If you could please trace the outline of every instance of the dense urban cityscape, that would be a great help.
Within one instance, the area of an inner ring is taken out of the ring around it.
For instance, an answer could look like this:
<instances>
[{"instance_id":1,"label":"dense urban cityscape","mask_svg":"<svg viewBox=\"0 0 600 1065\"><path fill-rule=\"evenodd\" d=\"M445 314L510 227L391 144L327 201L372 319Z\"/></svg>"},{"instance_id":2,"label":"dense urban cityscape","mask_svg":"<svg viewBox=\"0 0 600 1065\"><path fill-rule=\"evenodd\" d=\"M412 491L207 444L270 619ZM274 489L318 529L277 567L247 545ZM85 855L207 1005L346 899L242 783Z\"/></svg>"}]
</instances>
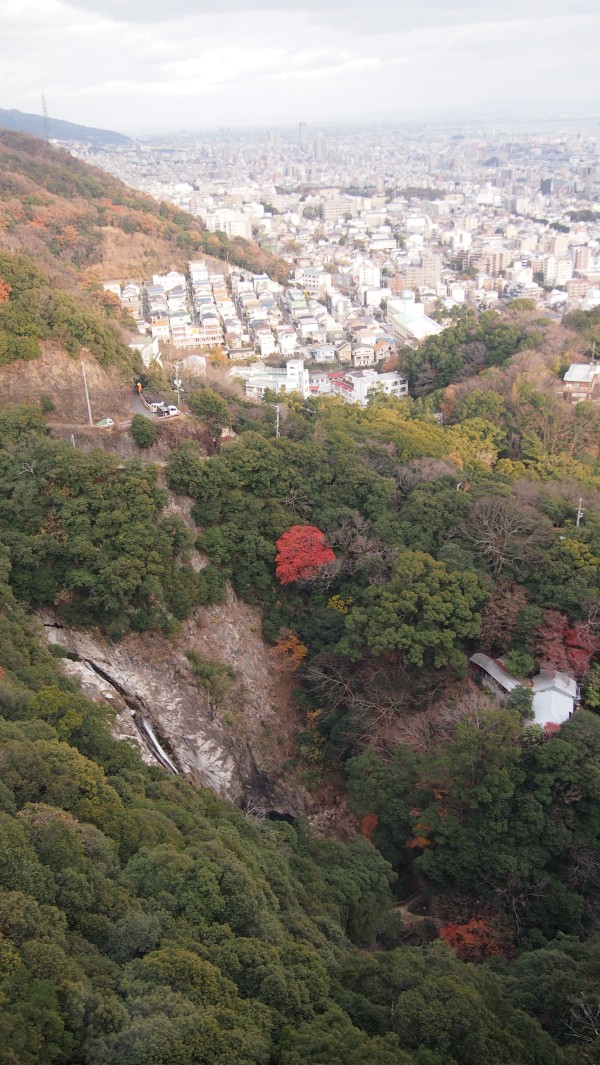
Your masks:
<instances>
[{"instance_id":1,"label":"dense urban cityscape","mask_svg":"<svg viewBox=\"0 0 600 1065\"><path fill-rule=\"evenodd\" d=\"M592 128L540 133L496 128L393 127L320 130L301 121L296 131L180 135L115 147L78 146L74 153L141 190L197 216L209 231L252 240L290 265L287 286L266 275L209 272L204 262L190 264L188 272L143 279L106 279L106 287L115 292L153 339L185 350L189 369L202 369L202 358L190 352L219 348L234 362L261 361L233 371L243 377L249 394L298 390L304 395L337 394L362 405L375 387L399 397L407 393L406 381L386 363L401 346L416 346L451 323L461 308L500 309L511 300L526 298L552 319L574 308L589 310L600 304L600 215L596 209L600 187L600 135Z\"/></svg>"}]
</instances>

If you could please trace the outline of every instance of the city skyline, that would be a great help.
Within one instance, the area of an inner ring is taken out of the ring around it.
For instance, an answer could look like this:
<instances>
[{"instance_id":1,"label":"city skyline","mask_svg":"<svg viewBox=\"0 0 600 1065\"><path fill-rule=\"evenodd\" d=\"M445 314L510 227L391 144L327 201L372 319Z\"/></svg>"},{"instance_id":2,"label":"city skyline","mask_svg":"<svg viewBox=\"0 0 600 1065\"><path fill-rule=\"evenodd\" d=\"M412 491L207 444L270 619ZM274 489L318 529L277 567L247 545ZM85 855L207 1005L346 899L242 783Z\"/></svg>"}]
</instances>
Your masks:
<instances>
[{"instance_id":1,"label":"city skyline","mask_svg":"<svg viewBox=\"0 0 600 1065\"><path fill-rule=\"evenodd\" d=\"M135 0L3 0L3 34L0 43L1 105L31 112L40 111L40 91L45 91L51 116L130 132L223 126L254 127L309 122L356 122L435 114L505 112L552 109L551 101L559 99L561 107L593 112L599 94L594 76L595 53L600 35L600 15L591 0L576 0L567 16L555 0L543 6L536 0L519 5L511 0L500 11L468 2L458 12L430 2L417 8L376 0L368 9L349 1L329 0L323 9L313 0L295 0L281 12L273 0L225 0L216 13L187 0L176 0L165 8L152 0L143 5Z\"/></svg>"}]
</instances>

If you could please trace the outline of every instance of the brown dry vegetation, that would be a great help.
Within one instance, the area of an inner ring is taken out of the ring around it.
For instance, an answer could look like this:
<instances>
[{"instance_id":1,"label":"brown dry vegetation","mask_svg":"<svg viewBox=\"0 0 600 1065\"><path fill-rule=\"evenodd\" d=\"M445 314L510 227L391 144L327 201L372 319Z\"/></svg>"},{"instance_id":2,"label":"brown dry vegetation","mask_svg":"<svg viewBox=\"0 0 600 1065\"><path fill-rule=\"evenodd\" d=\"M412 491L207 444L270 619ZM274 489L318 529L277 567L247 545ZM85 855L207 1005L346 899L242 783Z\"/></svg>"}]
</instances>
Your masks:
<instances>
[{"instance_id":1,"label":"brown dry vegetation","mask_svg":"<svg viewBox=\"0 0 600 1065\"><path fill-rule=\"evenodd\" d=\"M123 280L133 278L139 279L146 278L156 272L165 272L172 269L181 270L185 265L185 256L160 236L141 233L127 234L120 230L112 227L107 227L103 232L101 251L102 261L86 269L86 276L101 281L112 279Z\"/></svg>"},{"instance_id":2,"label":"brown dry vegetation","mask_svg":"<svg viewBox=\"0 0 600 1065\"><path fill-rule=\"evenodd\" d=\"M137 275L174 265L181 266L187 259L204 256L226 260L259 272L265 270L280 278L287 278L289 269L286 263L264 251L252 241L231 241L223 235L208 233L197 218L134 190L100 169L92 167L39 139L0 129L0 246L14 253L25 253L46 270L60 278L63 287L76 284L78 278Z\"/></svg>"},{"instance_id":3,"label":"brown dry vegetation","mask_svg":"<svg viewBox=\"0 0 600 1065\"><path fill-rule=\"evenodd\" d=\"M52 344L45 344L41 359L25 362L21 361L0 367L0 394L3 403L39 403L42 396L49 396L55 405L61 421L86 425L88 420L84 394L80 359L70 357ZM128 388L124 383L122 374L115 368L102 368L94 358L85 358L86 369L93 419L97 421L107 416L117 419L130 417Z\"/></svg>"}]
</instances>

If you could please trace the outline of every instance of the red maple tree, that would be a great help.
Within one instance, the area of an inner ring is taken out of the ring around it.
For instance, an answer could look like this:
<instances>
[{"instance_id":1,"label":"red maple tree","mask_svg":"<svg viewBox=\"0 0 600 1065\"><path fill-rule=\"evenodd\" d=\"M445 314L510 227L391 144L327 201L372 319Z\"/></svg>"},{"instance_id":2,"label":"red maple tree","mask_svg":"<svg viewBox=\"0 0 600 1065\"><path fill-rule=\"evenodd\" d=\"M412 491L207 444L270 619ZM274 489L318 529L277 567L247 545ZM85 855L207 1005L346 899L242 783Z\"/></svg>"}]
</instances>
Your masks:
<instances>
[{"instance_id":1,"label":"red maple tree","mask_svg":"<svg viewBox=\"0 0 600 1065\"><path fill-rule=\"evenodd\" d=\"M326 566L335 561L335 555L328 543L324 533L314 526L302 525L294 525L276 541L277 553L275 561L277 578L282 585L314 577Z\"/></svg>"},{"instance_id":2,"label":"red maple tree","mask_svg":"<svg viewBox=\"0 0 600 1065\"><path fill-rule=\"evenodd\" d=\"M576 676L580 677L589 670L592 659L600 650L600 641L596 635L583 626L577 624L567 628L565 633L564 640L567 655L572 669Z\"/></svg>"},{"instance_id":3,"label":"red maple tree","mask_svg":"<svg viewBox=\"0 0 600 1065\"><path fill-rule=\"evenodd\" d=\"M570 625L565 615L553 610L544 610L542 623L536 630L536 649L542 668L553 669L564 672L572 672L577 676L581 676L589 669L590 661L600 648L600 642L594 634L581 625Z\"/></svg>"},{"instance_id":4,"label":"red maple tree","mask_svg":"<svg viewBox=\"0 0 600 1065\"><path fill-rule=\"evenodd\" d=\"M558 611L548 609L543 611L543 623L535 630L535 639L536 643L535 650L543 669L556 670L568 673L570 666L564 643L567 626L567 618Z\"/></svg>"}]
</instances>

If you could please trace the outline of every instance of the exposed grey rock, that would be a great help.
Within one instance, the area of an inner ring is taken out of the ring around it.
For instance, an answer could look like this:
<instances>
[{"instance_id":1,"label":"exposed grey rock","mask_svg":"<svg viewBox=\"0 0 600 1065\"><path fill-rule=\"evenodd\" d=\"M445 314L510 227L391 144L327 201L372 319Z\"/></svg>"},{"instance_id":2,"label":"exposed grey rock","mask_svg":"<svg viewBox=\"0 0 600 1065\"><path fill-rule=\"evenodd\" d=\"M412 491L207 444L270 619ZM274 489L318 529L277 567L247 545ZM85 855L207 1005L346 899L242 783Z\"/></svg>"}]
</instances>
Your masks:
<instances>
[{"instance_id":1,"label":"exposed grey rock","mask_svg":"<svg viewBox=\"0 0 600 1065\"><path fill-rule=\"evenodd\" d=\"M61 659L65 673L78 679L85 694L96 701L106 701L115 707L114 736L138 742L144 761L188 775L195 784L207 787L245 807L291 817L312 813L313 804L306 790L283 780L282 767L291 750L285 723L289 718L289 683L275 670L272 655L262 640L259 610L239 601L229 587L224 604L200 610L185 624L181 638L172 641L156 634L130 635L115 644L99 634L66 628L54 612L40 614L49 642L63 646L75 659ZM204 660L222 662L232 667L236 678L218 706L197 682L185 653L192 649Z\"/></svg>"}]
</instances>

